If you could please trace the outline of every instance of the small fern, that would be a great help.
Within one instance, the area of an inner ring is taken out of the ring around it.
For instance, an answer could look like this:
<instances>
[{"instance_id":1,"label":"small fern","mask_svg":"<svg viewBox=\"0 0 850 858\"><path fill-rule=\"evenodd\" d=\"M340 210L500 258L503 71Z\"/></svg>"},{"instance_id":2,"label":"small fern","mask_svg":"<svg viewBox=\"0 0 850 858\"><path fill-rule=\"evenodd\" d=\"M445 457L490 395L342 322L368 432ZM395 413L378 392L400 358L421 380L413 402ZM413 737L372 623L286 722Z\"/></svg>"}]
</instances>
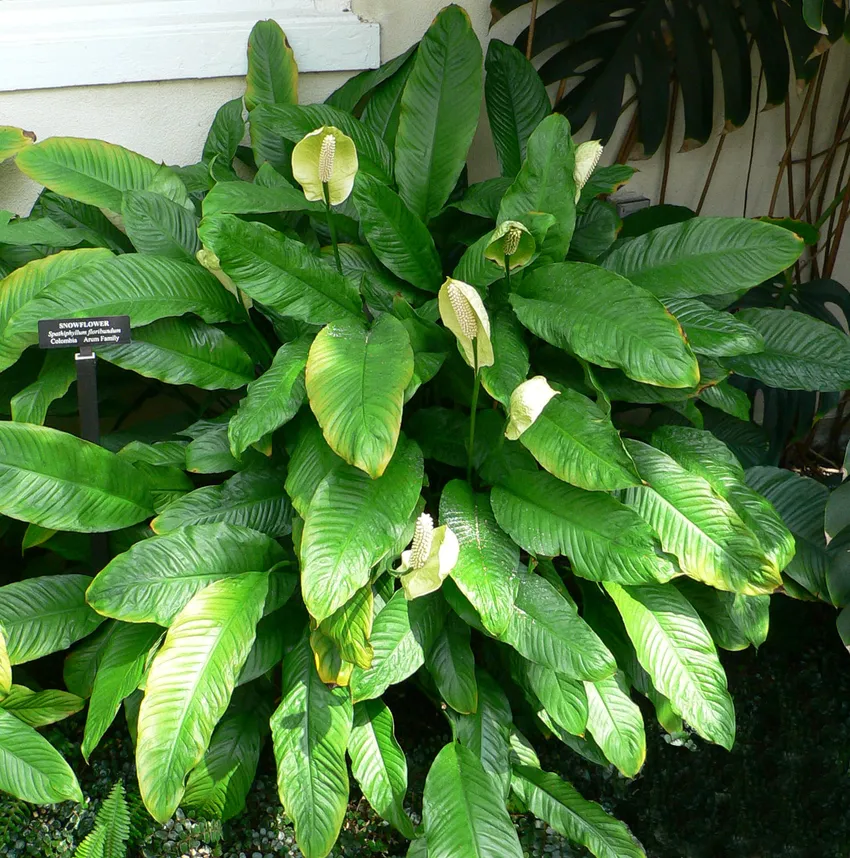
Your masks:
<instances>
[{"instance_id":1,"label":"small fern","mask_svg":"<svg viewBox=\"0 0 850 858\"><path fill-rule=\"evenodd\" d=\"M125 858L127 851L127 843L130 833L130 816L122 782L118 780L98 811L93 829L76 850L74 858Z\"/></svg>"},{"instance_id":2,"label":"small fern","mask_svg":"<svg viewBox=\"0 0 850 858\"><path fill-rule=\"evenodd\" d=\"M30 820L31 814L29 809L25 802L15 799L11 799L3 802L3 813L0 813L0 844L5 844L13 839L12 835L23 830L26 825Z\"/></svg>"}]
</instances>

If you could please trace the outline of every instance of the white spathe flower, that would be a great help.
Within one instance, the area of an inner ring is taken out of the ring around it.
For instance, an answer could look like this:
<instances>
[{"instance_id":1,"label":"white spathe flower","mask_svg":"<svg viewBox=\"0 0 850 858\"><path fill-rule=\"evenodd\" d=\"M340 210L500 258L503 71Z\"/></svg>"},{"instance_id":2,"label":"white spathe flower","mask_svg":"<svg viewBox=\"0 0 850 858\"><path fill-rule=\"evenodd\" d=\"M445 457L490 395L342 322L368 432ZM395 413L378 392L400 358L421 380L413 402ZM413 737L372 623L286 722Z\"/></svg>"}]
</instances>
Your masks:
<instances>
[{"instance_id":1,"label":"white spathe flower","mask_svg":"<svg viewBox=\"0 0 850 858\"><path fill-rule=\"evenodd\" d=\"M423 513L417 520L411 548L402 553L400 566L397 571L401 573L401 582L406 598L410 600L426 595L439 589L443 581L454 567L458 559L459 545L456 536L448 526L433 527L433 520L429 514Z\"/></svg>"},{"instance_id":2,"label":"white spathe flower","mask_svg":"<svg viewBox=\"0 0 850 858\"><path fill-rule=\"evenodd\" d=\"M509 421L505 431L505 436L510 440L517 440L537 419L551 399L560 393L551 387L544 376L536 376L517 386L511 394L509 409Z\"/></svg>"},{"instance_id":3,"label":"white spathe flower","mask_svg":"<svg viewBox=\"0 0 850 858\"><path fill-rule=\"evenodd\" d=\"M456 336L461 353L468 364L476 370L494 364L494 357L490 335L489 317L479 294L475 288L461 281L447 278L439 290L438 300L440 315L445 326ZM473 340L476 344L477 358L473 347Z\"/></svg>"},{"instance_id":4,"label":"white spathe flower","mask_svg":"<svg viewBox=\"0 0 850 858\"><path fill-rule=\"evenodd\" d=\"M592 140L581 144L576 148L575 157L574 178L576 187L575 202L579 202L582 190L599 163L603 150L601 142L597 140Z\"/></svg>"},{"instance_id":5,"label":"white spathe flower","mask_svg":"<svg viewBox=\"0 0 850 858\"><path fill-rule=\"evenodd\" d=\"M358 168L358 157L354 141L334 126L323 126L308 134L294 146L292 157L292 169L294 177L302 187L307 201L325 201L324 186L328 186L329 204L334 205L344 202L351 193Z\"/></svg>"},{"instance_id":6,"label":"white spathe flower","mask_svg":"<svg viewBox=\"0 0 850 858\"><path fill-rule=\"evenodd\" d=\"M491 236L491 240L484 252L485 257L495 262L504 268L509 265L511 270L524 266L533 258L536 248L536 242L529 230L520 222L507 220L498 225Z\"/></svg>"}]
</instances>

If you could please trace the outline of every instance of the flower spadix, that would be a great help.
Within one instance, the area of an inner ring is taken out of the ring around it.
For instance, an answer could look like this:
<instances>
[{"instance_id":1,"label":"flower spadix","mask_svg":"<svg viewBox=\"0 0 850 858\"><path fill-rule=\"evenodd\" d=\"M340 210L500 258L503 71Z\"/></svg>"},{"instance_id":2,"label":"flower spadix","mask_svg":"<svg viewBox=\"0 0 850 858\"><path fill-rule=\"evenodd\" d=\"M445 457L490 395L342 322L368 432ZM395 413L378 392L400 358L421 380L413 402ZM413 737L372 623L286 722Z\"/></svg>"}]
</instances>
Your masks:
<instances>
[{"instance_id":1,"label":"flower spadix","mask_svg":"<svg viewBox=\"0 0 850 858\"><path fill-rule=\"evenodd\" d=\"M526 265L532 258L536 249L536 242L529 230L521 222L508 220L499 224L493 233L491 240L484 252L485 257L495 262L504 268L514 269Z\"/></svg>"},{"instance_id":2,"label":"flower spadix","mask_svg":"<svg viewBox=\"0 0 850 858\"><path fill-rule=\"evenodd\" d=\"M336 205L345 201L351 193L358 168L358 157L354 141L334 126L323 126L308 134L294 146L292 157L292 169L294 177L302 187L307 201L325 201L324 186L327 185L330 205Z\"/></svg>"},{"instance_id":3,"label":"flower spadix","mask_svg":"<svg viewBox=\"0 0 850 858\"><path fill-rule=\"evenodd\" d=\"M545 377L541 376L536 376L517 386L512 392L509 405L509 420L505 433L506 437L511 440L517 440L536 420L547 404L559 392L550 387Z\"/></svg>"},{"instance_id":4,"label":"flower spadix","mask_svg":"<svg viewBox=\"0 0 850 858\"><path fill-rule=\"evenodd\" d=\"M456 336L461 353L468 364L476 370L494 364L494 358L490 335L489 317L479 294L475 288L461 281L447 278L440 289L438 297L440 315L445 326ZM476 345L473 351L473 340Z\"/></svg>"},{"instance_id":5,"label":"flower spadix","mask_svg":"<svg viewBox=\"0 0 850 858\"><path fill-rule=\"evenodd\" d=\"M426 595L439 589L443 581L456 564L459 551L458 541L454 533L445 525L434 528L432 517L426 513L422 513L417 520L411 547L402 553L400 565L397 570L401 575L401 582L407 599L411 600Z\"/></svg>"},{"instance_id":6,"label":"flower spadix","mask_svg":"<svg viewBox=\"0 0 850 858\"><path fill-rule=\"evenodd\" d=\"M601 142L597 140L593 140L581 144L576 148L575 159L574 178L576 187L575 202L579 201L582 189L599 163L603 150Z\"/></svg>"}]
</instances>

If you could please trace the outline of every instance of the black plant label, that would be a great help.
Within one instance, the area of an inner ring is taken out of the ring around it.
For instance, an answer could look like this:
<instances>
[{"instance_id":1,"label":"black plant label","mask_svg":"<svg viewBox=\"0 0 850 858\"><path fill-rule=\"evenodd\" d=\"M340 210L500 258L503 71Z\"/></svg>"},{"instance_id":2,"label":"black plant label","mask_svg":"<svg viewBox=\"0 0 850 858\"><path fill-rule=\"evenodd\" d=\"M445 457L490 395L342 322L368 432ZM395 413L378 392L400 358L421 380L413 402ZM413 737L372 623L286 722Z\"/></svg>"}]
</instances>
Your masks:
<instances>
[{"instance_id":1,"label":"black plant label","mask_svg":"<svg viewBox=\"0 0 850 858\"><path fill-rule=\"evenodd\" d=\"M38 324L39 347L43 349L91 347L131 343L130 317L126 315L120 316L98 317L75 319L40 320Z\"/></svg>"}]
</instances>

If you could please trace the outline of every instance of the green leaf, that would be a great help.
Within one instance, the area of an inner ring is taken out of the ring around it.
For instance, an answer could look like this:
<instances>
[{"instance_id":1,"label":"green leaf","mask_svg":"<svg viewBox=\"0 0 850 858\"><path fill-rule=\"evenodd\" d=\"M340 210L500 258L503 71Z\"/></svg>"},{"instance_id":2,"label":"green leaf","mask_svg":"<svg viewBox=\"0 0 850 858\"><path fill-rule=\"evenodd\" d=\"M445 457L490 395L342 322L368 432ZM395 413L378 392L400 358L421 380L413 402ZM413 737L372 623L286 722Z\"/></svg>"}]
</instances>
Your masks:
<instances>
[{"instance_id":1,"label":"green leaf","mask_svg":"<svg viewBox=\"0 0 850 858\"><path fill-rule=\"evenodd\" d=\"M151 624L119 623L104 648L93 684L82 746L83 755L87 762L117 714L121 704L139 685L145 673L151 649L163 633L161 627Z\"/></svg>"},{"instance_id":2,"label":"green leaf","mask_svg":"<svg viewBox=\"0 0 850 858\"><path fill-rule=\"evenodd\" d=\"M190 525L211 524L219 522L252 529L273 538L278 538L291 532L292 511L289 500L284 490L282 474L278 471L261 471L250 470L238 473L220 485L206 486L189 493L168 504L151 523L151 527L157 535L172 533Z\"/></svg>"},{"instance_id":3,"label":"green leaf","mask_svg":"<svg viewBox=\"0 0 850 858\"><path fill-rule=\"evenodd\" d=\"M742 322L737 314L715 310L702 302L692 298L671 298L664 301L668 310L676 317L683 328L690 346L695 353L715 357L722 357L754 353L764 349L764 339L756 329Z\"/></svg>"},{"instance_id":4,"label":"green leaf","mask_svg":"<svg viewBox=\"0 0 850 858\"><path fill-rule=\"evenodd\" d=\"M320 428L310 416L306 414L305 418L299 417L300 424L297 430L295 444L290 456L285 489L295 509L301 517L306 519L308 509L318 487L329 473L345 464L331 449L326 442Z\"/></svg>"},{"instance_id":5,"label":"green leaf","mask_svg":"<svg viewBox=\"0 0 850 858\"><path fill-rule=\"evenodd\" d=\"M5 630L0 625L0 699L8 694L12 684L12 670L8 654Z\"/></svg>"},{"instance_id":6,"label":"green leaf","mask_svg":"<svg viewBox=\"0 0 850 858\"><path fill-rule=\"evenodd\" d=\"M192 598L174 620L151 666L139 714L136 764L141 795L148 810L155 819L163 823L175 812L183 796L186 777L202 759L209 745L215 726L226 710L240 670L253 646L256 625L261 616L269 587L269 577L267 572L248 572L240 576L211 583Z\"/></svg>"},{"instance_id":7,"label":"green leaf","mask_svg":"<svg viewBox=\"0 0 850 858\"><path fill-rule=\"evenodd\" d=\"M588 717L588 695L582 681L569 678L543 665L531 661L517 654L511 661L512 670L520 684L534 695L551 719L564 730L573 735L580 736L585 733Z\"/></svg>"},{"instance_id":8,"label":"green leaf","mask_svg":"<svg viewBox=\"0 0 850 858\"><path fill-rule=\"evenodd\" d=\"M401 54L388 61L381 64L378 68L366 70L350 78L327 98L325 103L344 111L357 115L357 109L363 100L385 81L395 76L398 71L415 51L417 46L413 45Z\"/></svg>"},{"instance_id":9,"label":"green leaf","mask_svg":"<svg viewBox=\"0 0 850 858\"><path fill-rule=\"evenodd\" d=\"M424 223L412 212L398 195L384 184L362 173L355 180L353 200L360 218L361 226L365 239L376 256L394 274L417 287L432 292L438 291L443 278L440 260L433 239Z\"/></svg>"},{"instance_id":10,"label":"green leaf","mask_svg":"<svg viewBox=\"0 0 850 858\"><path fill-rule=\"evenodd\" d=\"M568 485L543 472L516 472L507 476L492 490L492 504L496 519L513 540L530 553L548 556L567 555L576 574L592 580L615 580L625 583L667 581L678 573L678 569L658 550L651 527L631 510L609 495L599 492L589 492Z\"/></svg>"},{"instance_id":11,"label":"green leaf","mask_svg":"<svg viewBox=\"0 0 850 858\"><path fill-rule=\"evenodd\" d=\"M356 320L334 322L319 332L311 346L306 368L306 389L311 407L331 448L347 462L365 471L374 479L383 474L393 455L399 437L404 393L413 373L413 353L407 332L401 322L385 313L371 326Z\"/></svg>"},{"instance_id":12,"label":"green leaf","mask_svg":"<svg viewBox=\"0 0 850 858\"><path fill-rule=\"evenodd\" d=\"M571 841L586 847L596 858L646 858L645 853L623 823L608 814L596 803L585 800L572 785L560 779L557 775L526 765L514 767L513 789L520 797L529 810Z\"/></svg>"},{"instance_id":13,"label":"green leaf","mask_svg":"<svg viewBox=\"0 0 850 858\"><path fill-rule=\"evenodd\" d=\"M469 714L475 712L478 706L478 689L476 680L474 656L470 644L470 627L454 613L450 613L447 617L444 625L427 654L425 664L435 683L440 694L445 702L458 713Z\"/></svg>"},{"instance_id":14,"label":"green leaf","mask_svg":"<svg viewBox=\"0 0 850 858\"><path fill-rule=\"evenodd\" d=\"M51 689L37 692L20 685L12 685L7 695L0 700L0 707L10 713L29 726L35 728L43 727L64 719L80 711L86 703L82 698L65 691Z\"/></svg>"},{"instance_id":15,"label":"green leaf","mask_svg":"<svg viewBox=\"0 0 850 858\"><path fill-rule=\"evenodd\" d=\"M720 295L752 288L789 267L796 261L804 247L803 241L793 233L775 226L750 219L700 217L658 228L622 244L606 257L602 264L608 269L616 272L660 298L679 298L704 295Z\"/></svg>"},{"instance_id":16,"label":"green leaf","mask_svg":"<svg viewBox=\"0 0 850 858\"><path fill-rule=\"evenodd\" d=\"M332 615L321 622L320 629L323 634L334 642L343 659L364 669L371 667L373 656L373 651L370 641L374 616L374 596L371 584L368 583L362 587L342 606L335 611Z\"/></svg>"},{"instance_id":17,"label":"green leaf","mask_svg":"<svg viewBox=\"0 0 850 858\"><path fill-rule=\"evenodd\" d=\"M469 214L485 218L492 221L496 221L501 200L513 182L513 177L500 176L469 185L460 201L452 203L452 207Z\"/></svg>"},{"instance_id":18,"label":"green leaf","mask_svg":"<svg viewBox=\"0 0 850 858\"><path fill-rule=\"evenodd\" d=\"M235 98L222 105L217 111L208 133L204 145L202 158L204 163L210 163L217 157L226 167L230 167L237 150L245 135L245 123L243 119L243 98Z\"/></svg>"},{"instance_id":19,"label":"green leaf","mask_svg":"<svg viewBox=\"0 0 850 858\"><path fill-rule=\"evenodd\" d=\"M65 395L76 378L76 366L72 355L63 350L47 351L43 364L36 381L19 391L11 400L11 410L13 421L17 422L43 425L51 404Z\"/></svg>"},{"instance_id":20,"label":"green leaf","mask_svg":"<svg viewBox=\"0 0 850 858\"><path fill-rule=\"evenodd\" d=\"M635 467L609 417L596 403L574 390L566 388L556 396L552 397L531 426L522 433L520 441L549 473L561 480L587 490L610 491L640 484L640 480Z\"/></svg>"},{"instance_id":21,"label":"green leaf","mask_svg":"<svg viewBox=\"0 0 850 858\"><path fill-rule=\"evenodd\" d=\"M748 595L768 594L781 585L780 569L774 557L767 556L757 537L729 501L717 495L710 482L698 474L690 472L669 455L645 444L632 440L625 442L646 485L627 490L623 495L624 501L649 523L658 535L664 550L675 555L684 573L711 586Z\"/></svg>"},{"instance_id":22,"label":"green leaf","mask_svg":"<svg viewBox=\"0 0 850 858\"><path fill-rule=\"evenodd\" d=\"M510 755L510 737L513 720L510 704L500 686L485 672L477 671L478 691L478 705L474 713L468 714L447 713L451 721L455 740L473 752L489 776L493 784L506 800L510 789L511 774Z\"/></svg>"},{"instance_id":23,"label":"green leaf","mask_svg":"<svg viewBox=\"0 0 850 858\"><path fill-rule=\"evenodd\" d=\"M523 853L515 830L498 789L473 752L454 741L442 749L433 763L426 779L423 801L423 816L428 858L457 858L462 855L477 858L522 858Z\"/></svg>"},{"instance_id":24,"label":"green leaf","mask_svg":"<svg viewBox=\"0 0 850 858\"><path fill-rule=\"evenodd\" d=\"M193 313L207 322L245 321L245 311L232 295L208 272L199 266L170 259L139 254L125 254L119 257L101 258L93 265L80 267L51 283L49 291L25 301L10 320L2 336L5 341L0 359L0 369L12 364L27 345L37 343L37 321L45 319L130 315L134 329L163 318Z\"/></svg>"},{"instance_id":25,"label":"green leaf","mask_svg":"<svg viewBox=\"0 0 850 858\"><path fill-rule=\"evenodd\" d=\"M253 361L238 342L223 331L192 317L162 319L133 331L133 341L129 344L106 346L98 349L98 355L108 362L150 378L174 385L191 385L205 390L236 389L244 386L254 379Z\"/></svg>"},{"instance_id":26,"label":"green leaf","mask_svg":"<svg viewBox=\"0 0 850 858\"><path fill-rule=\"evenodd\" d=\"M740 375L761 380L769 386L791 390L810 390L825 391L842 390L850 384L850 338L842 330L804 313L787 310L760 308L749 308L738 313L735 318L751 326L763 336L765 343L764 349L756 354L740 355L726 359L724 364Z\"/></svg>"},{"instance_id":27,"label":"green leaf","mask_svg":"<svg viewBox=\"0 0 850 858\"><path fill-rule=\"evenodd\" d=\"M479 614L484 625L491 634L500 635L506 630L514 613L514 603L517 588L516 575L519 565L519 549L499 527L493 514L489 494L475 494L467 482L454 479L444 487L440 501L440 523L449 526L457 538L460 548L458 561L449 574Z\"/></svg>"},{"instance_id":28,"label":"green leaf","mask_svg":"<svg viewBox=\"0 0 850 858\"><path fill-rule=\"evenodd\" d=\"M235 699L214 731L207 751L202 761L189 776L182 804L205 818L220 819L225 822L242 812L256 772L264 734L268 732L268 710L261 706L236 705Z\"/></svg>"},{"instance_id":29,"label":"green leaf","mask_svg":"<svg viewBox=\"0 0 850 858\"><path fill-rule=\"evenodd\" d=\"M316 324L323 324L338 319L361 316L360 298L355 284L327 265L299 242L291 239L263 224L245 222L231 214L204 218L199 229L202 242L219 257L222 270L251 298L282 315Z\"/></svg>"},{"instance_id":30,"label":"green leaf","mask_svg":"<svg viewBox=\"0 0 850 858\"><path fill-rule=\"evenodd\" d=\"M452 191L464 166L468 150L477 126L482 94L482 50L467 13L457 6L451 4L439 13L421 41L401 99L401 110L396 141L396 178L401 196L411 210L426 223L441 210Z\"/></svg>"},{"instance_id":31,"label":"green leaf","mask_svg":"<svg viewBox=\"0 0 850 858\"><path fill-rule=\"evenodd\" d=\"M103 802L95 818L95 826L78 847L74 854L74 858L125 858L127 851L127 843L131 834L131 819L122 780L117 780L108 796Z\"/></svg>"},{"instance_id":32,"label":"green leaf","mask_svg":"<svg viewBox=\"0 0 850 858\"><path fill-rule=\"evenodd\" d=\"M0 127L0 164L34 142L35 136L33 132L25 131L16 127L4 125Z\"/></svg>"},{"instance_id":33,"label":"green leaf","mask_svg":"<svg viewBox=\"0 0 850 858\"><path fill-rule=\"evenodd\" d=\"M84 575L71 574L29 578L0 587L0 625L5 633L7 654L11 665L22 664L65 649L94 631L104 621L85 602L86 588L93 579Z\"/></svg>"},{"instance_id":34,"label":"green leaf","mask_svg":"<svg viewBox=\"0 0 850 858\"><path fill-rule=\"evenodd\" d=\"M554 114L543 119L528 139L526 158L515 180L501 201L497 221L520 220L529 212L542 212L555 216L555 224L549 229L541 253L555 262L562 262L567 252L575 226L575 146L571 138L569 121L561 114Z\"/></svg>"},{"instance_id":35,"label":"green leaf","mask_svg":"<svg viewBox=\"0 0 850 858\"><path fill-rule=\"evenodd\" d=\"M612 675L616 669L614 658L593 630L578 614L575 606L544 579L535 574L526 574L519 578L516 600L508 628L499 638L511 646L524 657L570 678L595 681Z\"/></svg>"},{"instance_id":36,"label":"green leaf","mask_svg":"<svg viewBox=\"0 0 850 858\"><path fill-rule=\"evenodd\" d=\"M101 625L97 631L76 645L66 656L63 671L63 679L68 690L81 697L86 698L91 696L97 669L108 645L109 641L118 628L118 622L109 620Z\"/></svg>"},{"instance_id":37,"label":"green leaf","mask_svg":"<svg viewBox=\"0 0 850 858\"><path fill-rule=\"evenodd\" d=\"M189 206L188 194L180 179L167 167L120 146L99 140L64 137L51 137L19 152L16 158L17 168L36 182L60 194L90 205L121 213L124 192L135 190L151 190L163 195L182 206Z\"/></svg>"},{"instance_id":38,"label":"green leaf","mask_svg":"<svg viewBox=\"0 0 850 858\"><path fill-rule=\"evenodd\" d=\"M651 677L653 685L671 701L673 705L701 736L730 750L735 738L735 715L732 700L727 690L726 677L710 636L695 610L673 585L643 585L635 587L623 587L611 582L605 582L604 586L613 599L622 617L641 664Z\"/></svg>"},{"instance_id":39,"label":"green leaf","mask_svg":"<svg viewBox=\"0 0 850 858\"><path fill-rule=\"evenodd\" d=\"M622 229L622 222L613 203L602 200L591 200L586 209L578 215L569 250L569 259L586 262L596 262L614 243Z\"/></svg>"},{"instance_id":40,"label":"green leaf","mask_svg":"<svg viewBox=\"0 0 850 858\"><path fill-rule=\"evenodd\" d=\"M250 572L265 572L286 558L278 543L261 533L231 524L217 523L188 526L169 534L142 540L114 559L96 576L87 593L88 603L100 613L126 622L153 623L168 627L194 596L211 584L224 578L240 579ZM283 588L280 597L294 586L293 575L275 575L269 589L272 593L278 585Z\"/></svg>"},{"instance_id":41,"label":"green leaf","mask_svg":"<svg viewBox=\"0 0 850 858\"><path fill-rule=\"evenodd\" d=\"M389 686L400 682L409 677L424 664L425 655L433 644L445 620L447 608L439 592L408 601L403 590L397 590L375 618L371 638L371 642L374 654L371 667L367 670L355 666L350 681L351 695L355 703L380 697Z\"/></svg>"},{"instance_id":42,"label":"green leaf","mask_svg":"<svg viewBox=\"0 0 850 858\"><path fill-rule=\"evenodd\" d=\"M345 755L353 719L351 699L346 688L329 689L320 679L315 668L313 654L306 636L285 658L283 677L283 700L272 717L271 726L278 772L278 789L285 811L294 822L298 845L305 858L325 858L336 843L344 818L349 796L349 783Z\"/></svg>"},{"instance_id":43,"label":"green leaf","mask_svg":"<svg viewBox=\"0 0 850 858\"><path fill-rule=\"evenodd\" d=\"M750 421L751 402L746 392L726 381L723 381L715 385L708 386L700 392L700 399L706 404L742 421Z\"/></svg>"},{"instance_id":44,"label":"green leaf","mask_svg":"<svg viewBox=\"0 0 850 858\"><path fill-rule=\"evenodd\" d=\"M352 466L341 466L328 473L318 486L307 510L301 545L301 587L305 605L317 622L321 622L349 600L354 593L368 582L373 566L387 555L401 535L416 505L422 483L423 467L421 452L414 442L402 441L383 476L374 480Z\"/></svg>"},{"instance_id":45,"label":"green leaf","mask_svg":"<svg viewBox=\"0 0 850 858\"><path fill-rule=\"evenodd\" d=\"M304 373L310 346L310 339L306 336L280 346L270 368L258 379L249 384L245 398L240 402L238 412L229 420L228 435L233 456L238 457L249 447L290 420L300 408L305 396Z\"/></svg>"},{"instance_id":46,"label":"green leaf","mask_svg":"<svg viewBox=\"0 0 850 858\"><path fill-rule=\"evenodd\" d=\"M319 202L307 201L302 190L292 187L281 178L281 184L273 187L268 187L254 183L231 181L217 183L205 197L203 203L203 213L206 218L222 213L241 214L291 212L303 211L322 212L325 207Z\"/></svg>"},{"instance_id":47,"label":"green leaf","mask_svg":"<svg viewBox=\"0 0 850 858\"><path fill-rule=\"evenodd\" d=\"M246 78L245 104L248 111L252 111L260 104L295 104L298 100L298 71L293 52L281 27L273 20L263 20L254 25L248 40L248 70Z\"/></svg>"},{"instance_id":48,"label":"green leaf","mask_svg":"<svg viewBox=\"0 0 850 858\"><path fill-rule=\"evenodd\" d=\"M21 247L28 245L39 244L46 245L52 248L71 247L89 238L87 232L80 229L63 227L46 217L41 218L33 217L15 219L8 223L4 222L10 213L6 212L0 214L0 243Z\"/></svg>"},{"instance_id":49,"label":"green leaf","mask_svg":"<svg viewBox=\"0 0 850 858\"><path fill-rule=\"evenodd\" d=\"M548 342L601 366L620 368L632 379L650 384L676 388L694 387L699 381L699 369L676 321L656 298L621 277L598 267L581 263L561 263L537 268L525 277L511 296L511 302L520 321L534 333Z\"/></svg>"},{"instance_id":50,"label":"green leaf","mask_svg":"<svg viewBox=\"0 0 850 858\"><path fill-rule=\"evenodd\" d=\"M641 769L646 757L646 738L643 719L640 709L631 699L621 673L595 682L585 682L588 704L587 728L606 756L626 777L634 777Z\"/></svg>"},{"instance_id":51,"label":"green leaf","mask_svg":"<svg viewBox=\"0 0 850 858\"><path fill-rule=\"evenodd\" d=\"M126 232L138 252L172 258L184 261L194 261L195 253L201 248L197 233L198 219L193 212L160 194L148 191L127 191L124 195L121 211Z\"/></svg>"},{"instance_id":52,"label":"green leaf","mask_svg":"<svg viewBox=\"0 0 850 858\"><path fill-rule=\"evenodd\" d=\"M83 795L75 775L60 754L38 733L10 713L0 709L0 791L8 793L22 800L35 804L53 804L63 801L83 802Z\"/></svg>"},{"instance_id":53,"label":"green leaf","mask_svg":"<svg viewBox=\"0 0 850 858\"><path fill-rule=\"evenodd\" d=\"M489 44L485 63L486 77L484 86L488 117L503 176L516 176L524 160L528 138L543 119L551 113L551 106L547 92L535 68L518 49L494 38Z\"/></svg>"},{"instance_id":54,"label":"green leaf","mask_svg":"<svg viewBox=\"0 0 850 858\"><path fill-rule=\"evenodd\" d=\"M487 391L505 407L509 406L511 393L521 383L526 380L529 370L529 351L524 339L523 330L510 307L504 307L490 315L491 339L495 360L493 365L481 368L480 372L482 384Z\"/></svg>"},{"instance_id":55,"label":"green leaf","mask_svg":"<svg viewBox=\"0 0 850 858\"><path fill-rule=\"evenodd\" d=\"M348 741L348 752L351 759L352 772L366 798L375 811L400 831L405 838L414 839L414 826L404 811L404 799L407 789L407 764L404 754L395 737L392 713L381 700L370 700L357 703L354 710L353 724Z\"/></svg>"}]
</instances>

